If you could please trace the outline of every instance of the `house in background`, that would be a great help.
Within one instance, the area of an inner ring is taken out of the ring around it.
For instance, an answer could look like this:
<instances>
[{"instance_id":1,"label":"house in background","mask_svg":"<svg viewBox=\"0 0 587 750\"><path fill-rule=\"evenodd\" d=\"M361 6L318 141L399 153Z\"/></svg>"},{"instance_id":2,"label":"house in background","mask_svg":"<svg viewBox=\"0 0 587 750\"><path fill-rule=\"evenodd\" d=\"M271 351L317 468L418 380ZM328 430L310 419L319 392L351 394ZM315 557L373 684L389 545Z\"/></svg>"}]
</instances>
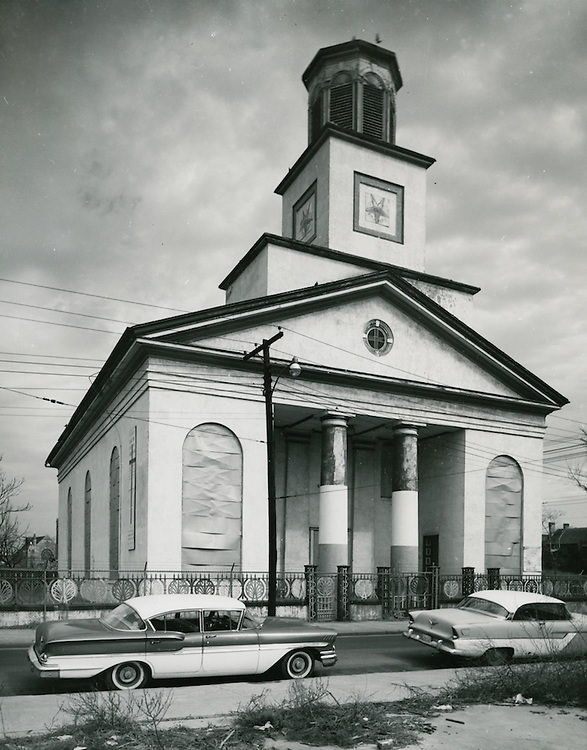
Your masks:
<instances>
[{"instance_id":1,"label":"house in background","mask_svg":"<svg viewBox=\"0 0 587 750\"><path fill-rule=\"evenodd\" d=\"M243 355L282 333L270 346L274 424L278 571L299 571L313 563L325 572L347 564L356 572L374 572L379 565L408 573L438 564L443 573L457 573L464 566L516 574L541 571L542 447L546 416L566 403L565 398L473 330L468 323L477 286L429 274L425 270L426 173L435 160L395 143L396 96L403 84L395 54L377 45L355 40L319 50L302 76L308 92L308 145L275 190L282 198L282 235L263 234L221 282L227 304L131 327L122 336L49 455L47 465L58 470L60 570L268 570L268 492L263 361ZM289 378L288 366L295 356L303 371L297 379Z\"/></svg>"},{"instance_id":2,"label":"house in background","mask_svg":"<svg viewBox=\"0 0 587 750\"><path fill-rule=\"evenodd\" d=\"M587 571L587 527L572 527L566 523L558 529L551 521L547 533L543 535L543 571L555 574L563 574L567 573L586 575Z\"/></svg>"}]
</instances>

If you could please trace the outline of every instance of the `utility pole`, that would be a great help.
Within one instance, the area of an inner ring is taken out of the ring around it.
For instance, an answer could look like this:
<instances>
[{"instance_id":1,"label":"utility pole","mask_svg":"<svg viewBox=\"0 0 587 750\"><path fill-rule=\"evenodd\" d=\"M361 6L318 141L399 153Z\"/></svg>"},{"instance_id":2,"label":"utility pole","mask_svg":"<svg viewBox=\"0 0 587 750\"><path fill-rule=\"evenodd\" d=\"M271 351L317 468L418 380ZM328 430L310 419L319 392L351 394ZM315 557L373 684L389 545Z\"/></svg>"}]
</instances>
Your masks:
<instances>
[{"instance_id":1,"label":"utility pole","mask_svg":"<svg viewBox=\"0 0 587 750\"><path fill-rule=\"evenodd\" d=\"M262 344L244 355L243 359L247 360L262 352L263 360L263 390L265 401L266 431L267 461L268 518L268 616L276 616L277 565L277 534L276 511L275 471L274 458L275 454L274 445L274 433L271 368L270 357L270 346L276 341L283 337L284 332L280 331L269 339L263 339Z\"/></svg>"}]
</instances>

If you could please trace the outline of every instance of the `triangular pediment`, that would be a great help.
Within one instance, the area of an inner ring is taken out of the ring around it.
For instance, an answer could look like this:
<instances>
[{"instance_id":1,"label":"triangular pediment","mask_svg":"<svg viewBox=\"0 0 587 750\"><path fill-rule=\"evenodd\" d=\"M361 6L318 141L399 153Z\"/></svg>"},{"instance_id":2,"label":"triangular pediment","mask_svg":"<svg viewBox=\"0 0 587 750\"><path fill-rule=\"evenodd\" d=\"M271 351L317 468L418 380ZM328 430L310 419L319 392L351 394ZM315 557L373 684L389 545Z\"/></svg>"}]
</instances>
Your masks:
<instances>
[{"instance_id":1,"label":"triangular pediment","mask_svg":"<svg viewBox=\"0 0 587 750\"><path fill-rule=\"evenodd\" d=\"M285 335L272 347L271 356L276 361L287 361L296 355L302 364L329 371L346 372L349 378L374 378L425 386L551 404L555 408L567 402L562 396L455 317L405 281L389 273L381 272L209 310L138 327L134 330L143 339L238 356L282 330ZM393 344L384 356L377 356L365 341L366 328L372 320L382 321L392 330Z\"/></svg>"}]
</instances>

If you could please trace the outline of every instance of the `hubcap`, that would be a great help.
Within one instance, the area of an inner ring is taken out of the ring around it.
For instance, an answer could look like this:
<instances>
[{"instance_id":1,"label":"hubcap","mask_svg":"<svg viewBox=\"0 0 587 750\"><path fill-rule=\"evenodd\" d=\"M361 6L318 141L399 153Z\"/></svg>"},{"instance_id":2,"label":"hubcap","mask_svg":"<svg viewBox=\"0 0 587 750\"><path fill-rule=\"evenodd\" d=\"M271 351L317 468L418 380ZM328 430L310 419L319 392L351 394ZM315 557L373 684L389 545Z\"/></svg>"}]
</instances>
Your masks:
<instances>
[{"instance_id":1,"label":"hubcap","mask_svg":"<svg viewBox=\"0 0 587 750\"><path fill-rule=\"evenodd\" d=\"M305 670L306 666L306 661L303 657L299 656L294 659L292 666L292 670L296 673L301 673Z\"/></svg>"},{"instance_id":2,"label":"hubcap","mask_svg":"<svg viewBox=\"0 0 587 750\"><path fill-rule=\"evenodd\" d=\"M137 677L137 670L131 666L127 666L122 670L121 670L119 674L121 682L126 683L126 684L131 683L135 681Z\"/></svg>"}]
</instances>

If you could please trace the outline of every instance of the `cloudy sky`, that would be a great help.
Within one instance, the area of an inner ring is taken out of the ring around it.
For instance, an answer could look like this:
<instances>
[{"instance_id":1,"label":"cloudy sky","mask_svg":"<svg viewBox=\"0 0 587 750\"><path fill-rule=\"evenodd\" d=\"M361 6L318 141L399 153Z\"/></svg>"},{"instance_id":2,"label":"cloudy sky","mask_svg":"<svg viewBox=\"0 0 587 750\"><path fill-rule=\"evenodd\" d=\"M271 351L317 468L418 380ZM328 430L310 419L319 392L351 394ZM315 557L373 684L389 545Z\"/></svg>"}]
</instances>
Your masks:
<instances>
[{"instance_id":1,"label":"cloudy sky","mask_svg":"<svg viewBox=\"0 0 587 750\"><path fill-rule=\"evenodd\" d=\"M35 505L29 531L52 533L56 514L56 471L44 467L45 459L92 379L127 325L224 303L217 284L263 232L280 233L280 199L273 190L306 146L306 94L300 76L318 49L357 37L373 42L377 33L397 55L404 82L398 98L398 144L438 159L429 172L427 272L478 285L476 329L568 398L572 403L549 420L549 436L556 446L577 446L581 423L587 423L585 248L587 229L585 158L587 142L587 4L582 0L61 0L0 0L0 450L4 472L25 479L21 497ZM587 525L586 504L575 499L571 487L564 507L575 522Z\"/></svg>"}]
</instances>

